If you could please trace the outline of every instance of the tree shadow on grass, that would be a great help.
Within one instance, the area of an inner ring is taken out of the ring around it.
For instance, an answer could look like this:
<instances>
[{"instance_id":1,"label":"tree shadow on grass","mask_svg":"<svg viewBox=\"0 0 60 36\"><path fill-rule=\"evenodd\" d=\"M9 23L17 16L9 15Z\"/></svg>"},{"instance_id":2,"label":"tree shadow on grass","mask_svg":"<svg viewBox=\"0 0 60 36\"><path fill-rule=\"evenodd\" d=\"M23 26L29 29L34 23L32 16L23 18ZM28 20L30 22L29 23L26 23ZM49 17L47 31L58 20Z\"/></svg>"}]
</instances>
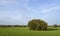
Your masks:
<instances>
[{"instance_id":1,"label":"tree shadow on grass","mask_svg":"<svg viewBox=\"0 0 60 36\"><path fill-rule=\"evenodd\" d=\"M47 31L53 31L58 30L60 29L54 28L50 29L52 28L45 30Z\"/></svg>"}]
</instances>

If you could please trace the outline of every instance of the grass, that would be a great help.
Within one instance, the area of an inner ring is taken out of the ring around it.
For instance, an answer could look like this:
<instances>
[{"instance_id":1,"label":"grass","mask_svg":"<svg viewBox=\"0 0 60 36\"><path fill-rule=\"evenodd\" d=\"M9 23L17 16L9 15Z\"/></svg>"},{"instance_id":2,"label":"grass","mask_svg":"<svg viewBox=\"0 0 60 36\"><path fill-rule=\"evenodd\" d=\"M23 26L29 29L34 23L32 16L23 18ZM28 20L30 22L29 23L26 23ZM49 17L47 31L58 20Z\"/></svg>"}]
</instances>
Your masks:
<instances>
[{"instance_id":1,"label":"grass","mask_svg":"<svg viewBox=\"0 0 60 36\"><path fill-rule=\"evenodd\" d=\"M0 36L60 36L60 27L52 29L54 28L52 27L48 27L51 28L46 31L37 31L29 30L28 27L0 27Z\"/></svg>"}]
</instances>

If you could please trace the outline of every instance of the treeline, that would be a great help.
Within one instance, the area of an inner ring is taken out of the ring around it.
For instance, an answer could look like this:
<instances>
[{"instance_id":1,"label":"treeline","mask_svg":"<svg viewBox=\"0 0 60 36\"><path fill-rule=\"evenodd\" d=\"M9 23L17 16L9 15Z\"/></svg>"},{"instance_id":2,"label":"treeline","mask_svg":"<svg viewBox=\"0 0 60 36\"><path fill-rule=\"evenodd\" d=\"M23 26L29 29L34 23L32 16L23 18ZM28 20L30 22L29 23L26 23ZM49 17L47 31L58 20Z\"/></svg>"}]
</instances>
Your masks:
<instances>
[{"instance_id":1,"label":"treeline","mask_svg":"<svg viewBox=\"0 0 60 36\"><path fill-rule=\"evenodd\" d=\"M28 27L25 25L0 25L0 27Z\"/></svg>"},{"instance_id":2,"label":"treeline","mask_svg":"<svg viewBox=\"0 0 60 36\"><path fill-rule=\"evenodd\" d=\"M60 27L60 25L48 25L48 27Z\"/></svg>"},{"instance_id":3,"label":"treeline","mask_svg":"<svg viewBox=\"0 0 60 36\"><path fill-rule=\"evenodd\" d=\"M27 25L0 25L0 27L27 27ZM48 27L60 27L60 25L48 25Z\"/></svg>"}]
</instances>

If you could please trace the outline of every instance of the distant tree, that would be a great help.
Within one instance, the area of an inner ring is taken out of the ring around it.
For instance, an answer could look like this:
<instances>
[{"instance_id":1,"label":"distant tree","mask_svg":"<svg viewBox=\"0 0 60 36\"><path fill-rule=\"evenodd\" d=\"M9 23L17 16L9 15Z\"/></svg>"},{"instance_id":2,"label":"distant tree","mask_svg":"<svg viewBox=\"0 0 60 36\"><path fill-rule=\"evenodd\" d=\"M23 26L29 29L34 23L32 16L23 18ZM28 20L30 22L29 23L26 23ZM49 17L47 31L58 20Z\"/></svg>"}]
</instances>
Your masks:
<instances>
[{"instance_id":1,"label":"distant tree","mask_svg":"<svg viewBox=\"0 0 60 36\"><path fill-rule=\"evenodd\" d=\"M59 26L55 24L52 26L57 27Z\"/></svg>"},{"instance_id":2,"label":"distant tree","mask_svg":"<svg viewBox=\"0 0 60 36\"><path fill-rule=\"evenodd\" d=\"M33 19L34 20L30 20L28 23L28 25L29 29L34 30L46 30L47 28L47 23L44 21L40 19Z\"/></svg>"}]
</instances>

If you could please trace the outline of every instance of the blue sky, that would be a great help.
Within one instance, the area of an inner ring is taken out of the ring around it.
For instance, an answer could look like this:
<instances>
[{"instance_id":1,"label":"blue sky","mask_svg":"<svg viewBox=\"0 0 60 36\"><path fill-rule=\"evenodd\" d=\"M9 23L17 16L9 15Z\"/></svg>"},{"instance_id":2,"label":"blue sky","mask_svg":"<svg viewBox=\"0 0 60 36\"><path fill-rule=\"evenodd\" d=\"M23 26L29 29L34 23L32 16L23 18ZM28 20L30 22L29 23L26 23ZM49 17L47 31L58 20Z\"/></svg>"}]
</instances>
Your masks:
<instances>
[{"instance_id":1,"label":"blue sky","mask_svg":"<svg viewBox=\"0 0 60 36\"><path fill-rule=\"evenodd\" d=\"M58 24L59 26L60 22L60 0L0 0L0 24L3 25L27 25L27 22L32 19L41 19L46 21L49 25Z\"/></svg>"}]
</instances>

